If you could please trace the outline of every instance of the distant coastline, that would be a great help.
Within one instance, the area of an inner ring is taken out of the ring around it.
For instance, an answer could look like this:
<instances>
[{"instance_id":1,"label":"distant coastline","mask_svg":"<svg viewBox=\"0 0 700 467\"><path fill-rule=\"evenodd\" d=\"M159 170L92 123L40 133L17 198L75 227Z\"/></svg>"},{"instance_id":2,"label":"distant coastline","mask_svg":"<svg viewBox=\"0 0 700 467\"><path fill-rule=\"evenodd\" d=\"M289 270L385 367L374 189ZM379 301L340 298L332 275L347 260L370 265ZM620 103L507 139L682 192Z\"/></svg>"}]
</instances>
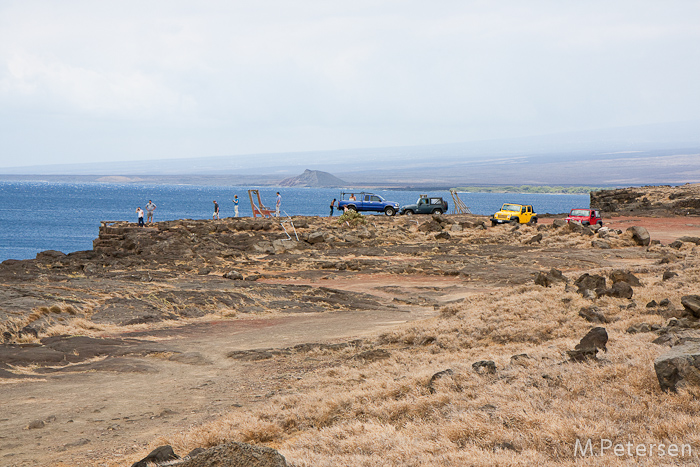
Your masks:
<instances>
[{"instance_id":1,"label":"distant coastline","mask_svg":"<svg viewBox=\"0 0 700 467\"><path fill-rule=\"evenodd\" d=\"M283 180L278 177L267 175L157 175L152 176L134 175L113 176L97 175L67 175L29 174L0 174L0 182L15 182L84 183L159 185L237 186L280 187ZM605 189L620 188L616 186L564 186L542 185L511 185L451 186L447 183L442 184L432 181L420 184L414 181L403 184L362 182L362 181L347 182L347 188L376 190L403 191L407 190L426 191L442 191L455 190L459 192L482 193L562 194L586 194L590 192Z\"/></svg>"},{"instance_id":2,"label":"distant coastline","mask_svg":"<svg viewBox=\"0 0 700 467\"><path fill-rule=\"evenodd\" d=\"M599 191L605 189L615 188L613 187L575 186L560 186L538 185L522 185L518 186L471 186L450 188L451 191L474 193L503 193L542 194L586 194L592 191Z\"/></svg>"}]
</instances>

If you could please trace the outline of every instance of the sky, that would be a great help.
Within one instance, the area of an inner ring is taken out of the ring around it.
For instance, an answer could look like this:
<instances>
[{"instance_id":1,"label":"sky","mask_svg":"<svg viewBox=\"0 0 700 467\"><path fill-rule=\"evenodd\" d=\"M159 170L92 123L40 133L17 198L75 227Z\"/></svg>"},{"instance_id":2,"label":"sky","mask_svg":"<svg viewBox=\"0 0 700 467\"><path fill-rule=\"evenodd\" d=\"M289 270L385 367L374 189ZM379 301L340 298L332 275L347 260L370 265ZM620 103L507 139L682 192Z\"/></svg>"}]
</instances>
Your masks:
<instances>
[{"instance_id":1,"label":"sky","mask_svg":"<svg viewBox=\"0 0 700 467\"><path fill-rule=\"evenodd\" d=\"M693 0L520 1L302 0L200 0L98 0L0 0L0 168L47 164L143 160L455 143L700 119L700 2Z\"/></svg>"}]
</instances>

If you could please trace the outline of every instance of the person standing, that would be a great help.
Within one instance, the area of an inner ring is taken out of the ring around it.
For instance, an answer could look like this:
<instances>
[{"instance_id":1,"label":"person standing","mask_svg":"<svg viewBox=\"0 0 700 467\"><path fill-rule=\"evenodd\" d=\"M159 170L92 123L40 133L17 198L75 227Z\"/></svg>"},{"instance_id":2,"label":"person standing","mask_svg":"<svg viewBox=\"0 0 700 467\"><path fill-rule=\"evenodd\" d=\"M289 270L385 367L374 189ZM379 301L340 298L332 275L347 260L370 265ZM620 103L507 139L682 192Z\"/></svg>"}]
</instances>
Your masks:
<instances>
[{"instance_id":1,"label":"person standing","mask_svg":"<svg viewBox=\"0 0 700 467\"><path fill-rule=\"evenodd\" d=\"M334 213L334 206L336 202L336 199L334 198L330 205L330 213L329 217L332 217Z\"/></svg>"},{"instance_id":2,"label":"person standing","mask_svg":"<svg viewBox=\"0 0 700 467\"><path fill-rule=\"evenodd\" d=\"M234 217L239 217L239 199L237 195L234 195L234 199L232 200L234 204Z\"/></svg>"},{"instance_id":3,"label":"person standing","mask_svg":"<svg viewBox=\"0 0 700 467\"><path fill-rule=\"evenodd\" d=\"M153 213L157 206L150 200L146 206L147 218L147 223L153 223Z\"/></svg>"},{"instance_id":4,"label":"person standing","mask_svg":"<svg viewBox=\"0 0 700 467\"><path fill-rule=\"evenodd\" d=\"M281 198L281 196L280 192L277 192L276 209L276 217L280 217Z\"/></svg>"},{"instance_id":5,"label":"person standing","mask_svg":"<svg viewBox=\"0 0 700 467\"><path fill-rule=\"evenodd\" d=\"M144 225L144 211L139 207L137 207L136 211L138 219L138 226L143 227Z\"/></svg>"},{"instance_id":6,"label":"person standing","mask_svg":"<svg viewBox=\"0 0 700 467\"><path fill-rule=\"evenodd\" d=\"M212 218L213 219L219 219L219 206L216 200L213 201L214 207L214 212Z\"/></svg>"}]
</instances>

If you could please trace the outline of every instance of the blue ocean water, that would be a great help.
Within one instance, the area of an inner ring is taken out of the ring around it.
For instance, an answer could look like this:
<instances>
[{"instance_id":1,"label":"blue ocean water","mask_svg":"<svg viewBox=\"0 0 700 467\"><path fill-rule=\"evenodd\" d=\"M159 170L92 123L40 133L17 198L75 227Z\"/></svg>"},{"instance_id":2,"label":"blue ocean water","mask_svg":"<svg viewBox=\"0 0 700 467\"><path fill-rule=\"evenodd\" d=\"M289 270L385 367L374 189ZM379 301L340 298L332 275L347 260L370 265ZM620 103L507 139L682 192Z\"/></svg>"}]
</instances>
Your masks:
<instances>
[{"instance_id":1,"label":"blue ocean water","mask_svg":"<svg viewBox=\"0 0 700 467\"><path fill-rule=\"evenodd\" d=\"M97 238L100 221L137 220L135 210L140 206L143 210L149 199L157 205L155 221L182 219L210 219L213 212L213 200L219 201L221 218L233 216L233 196L237 194L240 200L239 211L241 216L252 216L247 190L255 187L83 183L24 182L0 182L0 260L34 258L38 252L51 249L66 253L91 249L93 239ZM534 204L537 213L564 213L575 207L589 207L589 195L470 193L461 193L460 197L474 214L488 215L498 210L503 202ZM289 215L328 216L331 199L339 197L340 189L259 187L264 205L274 207L277 190L282 194L282 211ZM423 191L388 191L378 190L374 192L403 205L414 203ZM452 208L450 192L431 191L426 194L445 197Z\"/></svg>"}]
</instances>

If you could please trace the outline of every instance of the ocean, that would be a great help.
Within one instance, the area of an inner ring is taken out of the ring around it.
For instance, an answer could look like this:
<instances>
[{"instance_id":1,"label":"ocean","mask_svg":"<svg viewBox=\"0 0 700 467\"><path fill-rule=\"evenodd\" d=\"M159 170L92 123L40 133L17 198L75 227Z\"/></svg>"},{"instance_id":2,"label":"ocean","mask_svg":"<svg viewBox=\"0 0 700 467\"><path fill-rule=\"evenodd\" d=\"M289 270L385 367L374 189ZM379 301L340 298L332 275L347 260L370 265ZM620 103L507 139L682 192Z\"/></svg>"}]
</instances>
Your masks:
<instances>
[{"instance_id":1,"label":"ocean","mask_svg":"<svg viewBox=\"0 0 700 467\"><path fill-rule=\"evenodd\" d=\"M97 237L100 221L137 221L135 210L140 206L143 210L150 199L156 204L155 221L183 219L211 219L214 199L218 201L221 218L233 216L233 196L237 194L240 200L239 211L241 216L253 216L247 190L253 188L259 189L264 205L274 208L277 190L282 194L282 212L292 216L328 216L331 199L339 197L341 189L312 188L170 185L32 182L0 182L0 262L9 259L30 259L43 250L58 250L65 253L91 249L93 240ZM564 213L575 207L589 207L589 195L473 193L460 193L460 197L474 214L489 215L498 210L504 202L533 204L537 213ZM446 198L452 210L453 203L449 191L399 191L374 190L377 194L402 205L415 203L421 193Z\"/></svg>"}]
</instances>

